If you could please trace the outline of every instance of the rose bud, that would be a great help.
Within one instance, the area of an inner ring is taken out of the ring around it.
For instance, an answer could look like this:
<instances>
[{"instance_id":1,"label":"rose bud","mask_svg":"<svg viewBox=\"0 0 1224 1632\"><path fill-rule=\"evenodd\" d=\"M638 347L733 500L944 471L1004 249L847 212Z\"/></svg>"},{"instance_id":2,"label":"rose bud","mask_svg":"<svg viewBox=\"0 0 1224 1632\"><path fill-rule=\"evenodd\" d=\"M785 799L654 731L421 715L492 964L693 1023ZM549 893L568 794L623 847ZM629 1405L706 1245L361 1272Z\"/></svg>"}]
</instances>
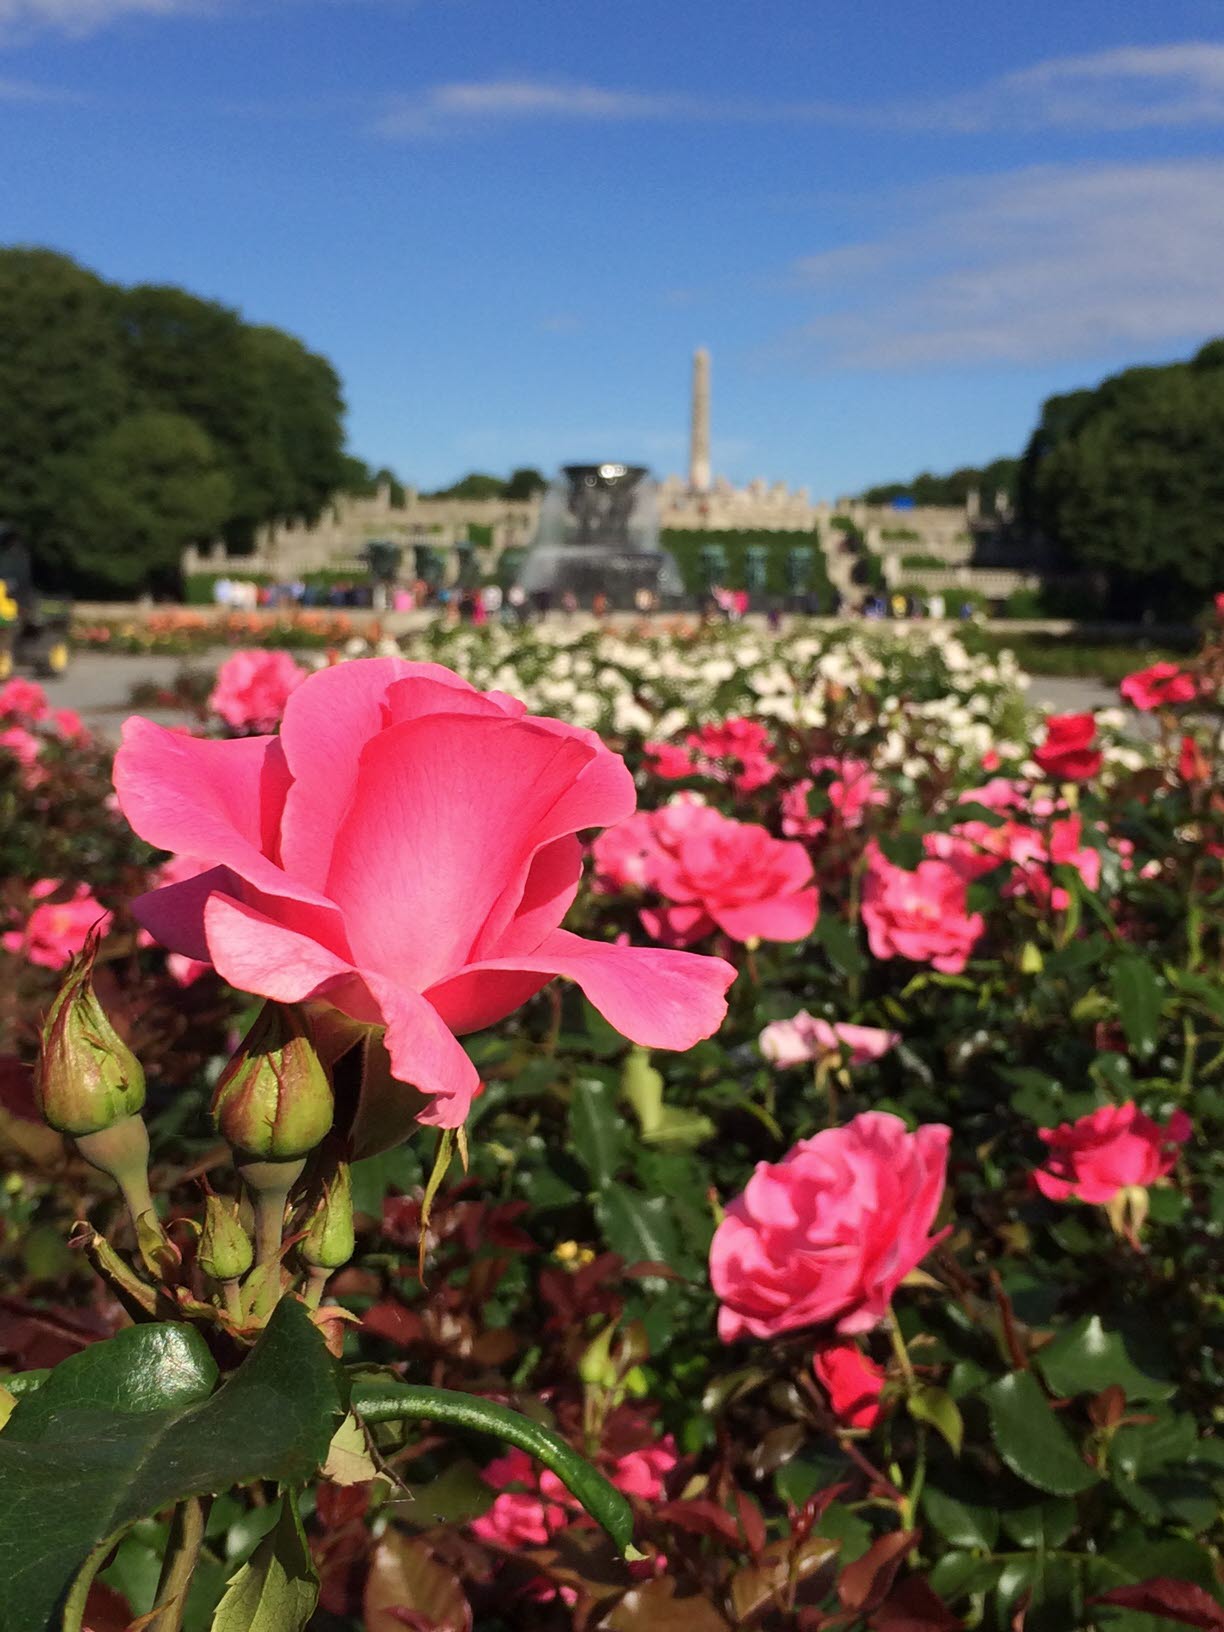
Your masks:
<instances>
[{"instance_id":1,"label":"rose bud","mask_svg":"<svg viewBox=\"0 0 1224 1632\"><path fill-rule=\"evenodd\" d=\"M237 1203L210 1193L206 1196L205 1217L197 1252L197 1262L204 1273L218 1283L236 1282L250 1270L255 1257L252 1242L240 1222Z\"/></svg>"},{"instance_id":2,"label":"rose bud","mask_svg":"<svg viewBox=\"0 0 1224 1632\"><path fill-rule=\"evenodd\" d=\"M74 960L45 1020L35 1094L43 1117L54 1130L77 1137L99 1133L140 1112L145 1100L145 1077L139 1061L117 1033L93 990L92 971L98 939L92 935L81 953Z\"/></svg>"},{"instance_id":3,"label":"rose bud","mask_svg":"<svg viewBox=\"0 0 1224 1632\"><path fill-rule=\"evenodd\" d=\"M267 1001L215 1086L212 1108L218 1130L236 1152L259 1161L283 1163L303 1157L322 1140L332 1126L334 1103L331 1085L304 1017L297 1009Z\"/></svg>"},{"instance_id":4,"label":"rose bud","mask_svg":"<svg viewBox=\"0 0 1224 1632\"><path fill-rule=\"evenodd\" d=\"M349 1165L342 1162L337 1164L334 1175L325 1183L323 1197L298 1248L303 1261L314 1269L336 1270L348 1262L355 1248L351 1175Z\"/></svg>"}]
</instances>

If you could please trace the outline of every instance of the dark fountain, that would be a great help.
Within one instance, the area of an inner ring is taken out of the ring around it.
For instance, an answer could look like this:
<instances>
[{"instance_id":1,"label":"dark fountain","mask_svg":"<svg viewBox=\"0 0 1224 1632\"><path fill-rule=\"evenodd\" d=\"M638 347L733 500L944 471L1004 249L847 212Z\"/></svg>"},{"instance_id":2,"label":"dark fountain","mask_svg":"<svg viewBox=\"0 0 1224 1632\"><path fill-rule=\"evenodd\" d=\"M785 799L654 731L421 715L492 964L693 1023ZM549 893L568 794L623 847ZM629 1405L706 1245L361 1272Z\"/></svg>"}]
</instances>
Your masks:
<instances>
[{"instance_id":1,"label":"dark fountain","mask_svg":"<svg viewBox=\"0 0 1224 1632\"><path fill-rule=\"evenodd\" d=\"M684 589L673 557L660 547L657 488L646 467L606 463L597 465L567 465L550 486L542 501L536 535L524 559L520 582L529 594L574 595L585 606L600 592L613 607L632 607L637 593L646 589L663 602L681 595Z\"/></svg>"}]
</instances>

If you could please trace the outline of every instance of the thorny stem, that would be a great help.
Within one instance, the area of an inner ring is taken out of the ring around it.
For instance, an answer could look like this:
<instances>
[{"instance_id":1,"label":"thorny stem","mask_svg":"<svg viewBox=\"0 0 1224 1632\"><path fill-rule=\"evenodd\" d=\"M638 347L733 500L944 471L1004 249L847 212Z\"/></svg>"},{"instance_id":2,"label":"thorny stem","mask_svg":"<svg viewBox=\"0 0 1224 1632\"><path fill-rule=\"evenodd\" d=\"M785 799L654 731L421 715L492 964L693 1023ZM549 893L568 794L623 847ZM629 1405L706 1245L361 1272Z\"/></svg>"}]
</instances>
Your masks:
<instances>
[{"instance_id":1,"label":"thorny stem","mask_svg":"<svg viewBox=\"0 0 1224 1632\"><path fill-rule=\"evenodd\" d=\"M888 1330L894 1353L902 1371L907 1395L913 1392L917 1386L915 1374L909 1352L894 1313L890 1306L888 1314Z\"/></svg>"},{"instance_id":2,"label":"thorny stem","mask_svg":"<svg viewBox=\"0 0 1224 1632\"><path fill-rule=\"evenodd\" d=\"M187 1595L203 1541L209 1503L208 1499L191 1498L176 1507L155 1601L157 1607L147 1627L147 1632L181 1632Z\"/></svg>"}]
</instances>

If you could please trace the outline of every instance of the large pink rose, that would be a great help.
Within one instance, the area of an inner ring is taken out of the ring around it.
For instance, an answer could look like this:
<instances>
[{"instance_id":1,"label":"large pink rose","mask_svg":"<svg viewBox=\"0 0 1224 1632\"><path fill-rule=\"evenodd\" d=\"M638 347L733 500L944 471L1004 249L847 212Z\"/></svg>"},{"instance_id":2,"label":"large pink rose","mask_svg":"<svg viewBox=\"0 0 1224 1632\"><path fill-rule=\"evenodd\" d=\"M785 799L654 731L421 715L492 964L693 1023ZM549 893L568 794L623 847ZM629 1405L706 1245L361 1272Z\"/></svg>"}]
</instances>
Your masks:
<instances>
[{"instance_id":1,"label":"large pink rose","mask_svg":"<svg viewBox=\"0 0 1224 1632\"><path fill-rule=\"evenodd\" d=\"M627 767L592 732L527 714L522 704L498 692L482 694L442 666L382 657L340 665L311 675L289 698L280 735L208 742L130 718L115 765L115 784L124 815L146 841L208 866L199 877L143 895L133 906L138 919L170 950L209 962L237 988L283 1002L318 1000L363 1025L384 1026L393 1077L431 1097L419 1120L444 1127L461 1125L478 1085L477 1073L453 1034L481 1029L506 1016L557 974L575 980L616 1029L645 1046L685 1049L718 1028L734 970L719 959L589 942L558 927L576 894L582 869L578 831L615 822L632 812L635 791Z\"/></svg>"},{"instance_id":2,"label":"large pink rose","mask_svg":"<svg viewBox=\"0 0 1224 1632\"><path fill-rule=\"evenodd\" d=\"M935 859L923 860L913 872L894 866L873 844L863 885L862 912L872 954L879 958L903 957L919 962L929 962L940 972L960 973L984 927L982 915L967 913L967 884L963 873L951 862Z\"/></svg>"},{"instance_id":3,"label":"large pink rose","mask_svg":"<svg viewBox=\"0 0 1224 1632\"><path fill-rule=\"evenodd\" d=\"M759 1163L743 1194L730 1203L709 1251L711 1284L721 1303L717 1330L725 1342L745 1334L765 1338L808 1325L832 1325L843 1335L868 1330L883 1320L897 1286L937 1242L929 1233L943 1193L950 1128L939 1124L924 1125L911 1134L898 1116L865 1111L843 1127L828 1128L796 1145L779 1164Z\"/></svg>"},{"instance_id":4,"label":"large pink rose","mask_svg":"<svg viewBox=\"0 0 1224 1632\"><path fill-rule=\"evenodd\" d=\"M234 653L221 664L208 703L209 708L235 730L272 731L282 717L288 698L305 679L307 672L285 651L242 650Z\"/></svg>"},{"instance_id":5,"label":"large pink rose","mask_svg":"<svg viewBox=\"0 0 1224 1632\"><path fill-rule=\"evenodd\" d=\"M1048 1170L1037 1170L1032 1176L1039 1191L1051 1200L1077 1199L1100 1205L1109 1204L1124 1188L1148 1186L1171 1171L1177 1159L1179 1147L1189 1139L1193 1128L1189 1118L1182 1110L1175 1110L1164 1128L1142 1113L1132 1101L1119 1106L1105 1105L1074 1122L1051 1129L1038 1129L1038 1136L1049 1147Z\"/></svg>"}]
</instances>

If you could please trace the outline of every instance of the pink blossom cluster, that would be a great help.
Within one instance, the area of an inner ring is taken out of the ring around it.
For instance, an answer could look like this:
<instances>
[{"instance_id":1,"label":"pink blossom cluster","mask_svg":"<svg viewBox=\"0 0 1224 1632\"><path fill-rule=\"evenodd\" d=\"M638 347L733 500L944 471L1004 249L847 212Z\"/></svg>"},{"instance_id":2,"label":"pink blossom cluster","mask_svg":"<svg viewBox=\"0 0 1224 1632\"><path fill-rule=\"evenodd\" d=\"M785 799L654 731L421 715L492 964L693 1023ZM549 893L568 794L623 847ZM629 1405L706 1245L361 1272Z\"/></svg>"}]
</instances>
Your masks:
<instances>
[{"instance_id":1,"label":"pink blossom cluster","mask_svg":"<svg viewBox=\"0 0 1224 1632\"><path fill-rule=\"evenodd\" d=\"M82 744L89 740L89 734L76 710L52 709L43 687L18 675L0 686L0 758L6 754L18 763L22 784L29 790L40 786L45 780L46 773L41 761L45 741L52 740Z\"/></svg>"},{"instance_id":2,"label":"pink blossom cluster","mask_svg":"<svg viewBox=\"0 0 1224 1632\"><path fill-rule=\"evenodd\" d=\"M560 1530L574 1524L589 1524L581 1505L555 1474L536 1463L522 1450L512 1449L488 1465L481 1474L486 1484L499 1493L486 1513L471 1521L470 1529L482 1540L507 1550L544 1545ZM609 1481L626 1495L645 1501L658 1501L663 1495L665 1477L678 1461L677 1450L670 1434L620 1456L604 1470Z\"/></svg>"},{"instance_id":3,"label":"pink blossom cluster","mask_svg":"<svg viewBox=\"0 0 1224 1632\"><path fill-rule=\"evenodd\" d=\"M665 780L677 780L696 775L719 781L729 781L737 792L748 793L768 784L778 775L778 768L772 757L772 743L766 726L748 717L734 717L717 724L708 724L685 737L683 745L647 742L648 768Z\"/></svg>"},{"instance_id":4,"label":"pink blossom cluster","mask_svg":"<svg viewBox=\"0 0 1224 1632\"><path fill-rule=\"evenodd\" d=\"M307 677L307 672L286 651L242 650L234 653L221 664L208 703L209 709L237 731L270 732L279 724L289 697Z\"/></svg>"},{"instance_id":5,"label":"pink blossom cluster","mask_svg":"<svg viewBox=\"0 0 1224 1632\"><path fill-rule=\"evenodd\" d=\"M1083 843L1083 821L1074 812L1053 818L1042 828L1012 818L996 825L976 818L953 826L949 831L925 834L924 847L929 855L947 863L971 881L1008 864L1014 870L1001 891L1006 898L1028 896L1042 905L1065 911L1071 898L1065 887L1054 882L1053 867L1071 867L1090 891L1098 888L1101 875L1101 853L1097 848ZM1046 814L1052 807L1050 801L1037 801L1032 808L1035 814Z\"/></svg>"},{"instance_id":6,"label":"pink blossom cluster","mask_svg":"<svg viewBox=\"0 0 1224 1632\"><path fill-rule=\"evenodd\" d=\"M1120 1105L1105 1105L1071 1123L1038 1130L1038 1136L1049 1149L1048 1165L1033 1174L1035 1185L1050 1200L1074 1199L1106 1206L1124 1189L1149 1186L1172 1171L1181 1146L1191 1137L1192 1125L1185 1112L1175 1109L1164 1128L1143 1113L1133 1101Z\"/></svg>"},{"instance_id":7,"label":"pink blossom cluster","mask_svg":"<svg viewBox=\"0 0 1224 1632\"><path fill-rule=\"evenodd\" d=\"M592 849L598 882L606 889L638 888L662 896L665 905L641 908L640 919L651 937L667 946L686 947L717 929L735 941L798 941L810 934L817 920L819 905L811 859L803 845L775 838L760 824L737 822L690 795L681 795L658 811L637 813L598 837Z\"/></svg>"},{"instance_id":8,"label":"pink blossom cluster","mask_svg":"<svg viewBox=\"0 0 1224 1632\"><path fill-rule=\"evenodd\" d=\"M23 925L0 935L0 944L7 953L48 969L62 969L83 946L90 929L97 925L104 934L111 917L94 897L88 885L83 883L72 889L59 880L43 878L29 887L29 897L35 903Z\"/></svg>"},{"instance_id":9,"label":"pink blossom cluster","mask_svg":"<svg viewBox=\"0 0 1224 1632\"><path fill-rule=\"evenodd\" d=\"M827 818L811 813L811 795L819 785L815 779L833 773L824 790L832 816L846 829L861 826L868 808L887 803L887 792L867 762L852 756L826 756L813 757L808 766L814 776L801 778L785 790L780 801L783 832L792 838L818 838L829 824Z\"/></svg>"},{"instance_id":10,"label":"pink blossom cluster","mask_svg":"<svg viewBox=\"0 0 1224 1632\"><path fill-rule=\"evenodd\" d=\"M967 874L946 859L923 859L913 871L896 866L874 842L868 848L861 909L872 955L882 959L902 957L918 962L928 962L941 973L960 973L985 927L981 914L967 911Z\"/></svg>"},{"instance_id":11,"label":"pink blossom cluster","mask_svg":"<svg viewBox=\"0 0 1224 1632\"><path fill-rule=\"evenodd\" d=\"M843 1022L830 1022L801 1011L793 1017L769 1023L761 1032L758 1043L762 1056L776 1067L783 1068L830 1058L844 1058L851 1064L868 1063L879 1059L900 1041L900 1033Z\"/></svg>"}]
</instances>

